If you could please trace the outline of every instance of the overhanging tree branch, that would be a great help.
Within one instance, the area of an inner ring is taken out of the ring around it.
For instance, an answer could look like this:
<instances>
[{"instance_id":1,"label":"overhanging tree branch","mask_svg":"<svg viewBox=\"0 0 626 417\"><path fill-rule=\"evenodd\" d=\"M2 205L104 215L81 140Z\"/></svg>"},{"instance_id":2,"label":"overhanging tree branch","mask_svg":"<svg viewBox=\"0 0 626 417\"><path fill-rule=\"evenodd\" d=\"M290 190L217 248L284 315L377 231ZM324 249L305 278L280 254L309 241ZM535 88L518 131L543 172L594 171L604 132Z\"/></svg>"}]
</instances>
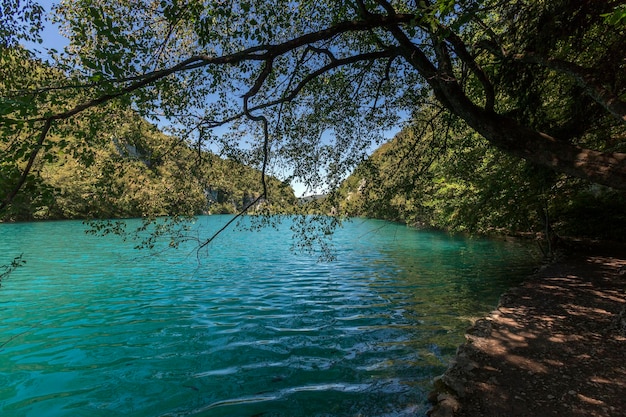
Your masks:
<instances>
[{"instance_id":1,"label":"overhanging tree branch","mask_svg":"<svg viewBox=\"0 0 626 417\"><path fill-rule=\"evenodd\" d=\"M54 121L68 119L86 110L127 95L173 74L192 70L212 65L233 65L246 61L266 61L285 54L290 51L309 44L333 38L339 34L354 31L366 31L376 27L382 27L409 21L411 15L397 15L392 17L381 16L365 21L344 21L323 30L306 34L280 44L254 46L239 52L223 56L214 57L202 54L193 56L169 68L156 71L147 74L125 78L122 82L132 80L130 84L114 92L105 94L76 106L68 110L49 116L33 119L44 123L44 127L40 132L37 142L29 158L29 162L22 173L16 186L5 196L0 204L2 210L11 203L23 185L46 139L48 132ZM340 60L334 60L327 68L343 65L361 60L362 56ZM306 84L301 83L301 87L297 89L289 97L294 97ZM319 72L314 77L306 77L309 81L317 76ZM277 100L276 104L288 99ZM109 80L108 83L115 83L115 80ZM258 87L262 87L262 81Z\"/></svg>"},{"instance_id":2,"label":"overhanging tree branch","mask_svg":"<svg viewBox=\"0 0 626 417\"><path fill-rule=\"evenodd\" d=\"M535 53L527 52L528 53L516 54L510 56L513 60L521 62L536 64L549 68L572 77L585 91L588 95L601 105L611 114L626 124L626 102L622 101L618 96L603 86L597 79L593 72L581 66L562 60L554 58L547 58Z\"/></svg>"},{"instance_id":3,"label":"overhanging tree branch","mask_svg":"<svg viewBox=\"0 0 626 417\"><path fill-rule=\"evenodd\" d=\"M41 130L36 143L29 157L27 164L22 173L17 183L9 193L4 198L0 203L0 211L6 208L11 203L18 193L21 188L24 184L43 145L47 135L52 125L52 120L46 120Z\"/></svg>"},{"instance_id":4,"label":"overhanging tree branch","mask_svg":"<svg viewBox=\"0 0 626 417\"><path fill-rule=\"evenodd\" d=\"M448 30L446 39L451 43L457 55L469 68L476 77L483 87L483 89L485 96L485 110L489 111L493 111L495 103L495 93L493 85L490 81L485 73L467 49L466 45L458 35L452 31Z\"/></svg>"},{"instance_id":5,"label":"overhanging tree branch","mask_svg":"<svg viewBox=\"0 0 626 417\"><path fill-rule=\"evenodd\" d=\"M508 59L519 62L531 64L536 64L569 76L576 81L577 84L583 88L585 92L612 115L623 123L626 123L626 102L622 101L618 96L600 83L592 71L579 65L556 58L546 57L534 52L529 52L514 54L508 53L504 50L493 43L488 41L482 41L478 45L487 50L497 57Z\"/></svg>"},{"instance_id":6,"label":"overhanging tree branch","mask_svg":"<svg viewBox=\"0 0 626 417\"><path fill-rule=\"evenodd\" d=\"M606 153L590 149L585 149L522 125L518 121L499 115L494 112L478 107L466 95L456 81L448 75L446 71L440 71L424 52L415 45L398 26L387 27L399 43L402 55L426 80L432 88L436 98L454 114L460 117L493 145L508 153L522 158L534 163L551 168L556 171L619 189L626 189L626 153ZM444 60L442 67L446 68L446 52L440 49L436 56Z\"/></svg>"},{"instance_id":7,"label":"overhanging tree branch","mask_svg":"<svg viewBox=\"0 0 626 417\"><path fill-rule=\"evenodd\" d=\"M293 101L303 89L318 77L334 69L356 63L366 61L372 61L387 58L391 59L398 56L398 52L394 50L388 50L386 51L380 51L362 54L340 59L337 59L307 75L295 86L289 91L285 91L280 98L256 105L249 108L250 112L264 109ZM207 122L208 128L215 128L232 122L245 116L245 112L241 112L222 120L212 120Z\"/></svg>"}]
</instances>

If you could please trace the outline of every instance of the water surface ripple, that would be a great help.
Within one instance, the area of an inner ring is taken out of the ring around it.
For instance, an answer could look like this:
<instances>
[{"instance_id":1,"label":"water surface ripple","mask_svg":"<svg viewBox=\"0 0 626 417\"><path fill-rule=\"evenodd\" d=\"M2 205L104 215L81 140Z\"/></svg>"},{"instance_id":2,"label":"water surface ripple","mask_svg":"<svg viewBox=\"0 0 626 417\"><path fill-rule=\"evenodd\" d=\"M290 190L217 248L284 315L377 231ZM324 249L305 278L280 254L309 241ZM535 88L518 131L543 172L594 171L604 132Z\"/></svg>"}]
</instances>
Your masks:
<instances>
[{"instance_id":1,"label":"water surface ripple","mask_svg":"<svg viewBox=\"0 0 626 417\"><path fill-rule=\"evenodd\" d=\"M199 260L189 255L192 245L152 256L133 250L133 244L112 236L100 238L84 234L85 226L79 222L0 224L0 265L22 253L28 263L5 278L0 289L0 416L421 416L427 411L426 397L433 377L442 373L462 338L469 318L492 310L501 292L527 274L535 261L529 248L517 244L459 238L378 221L354 219L333 235L338 261L320 264L315 257L290 253L289 225L257 232L231 231L220 237ZM223 216L201 217L195 226L207 235L226 221Z\"/></svg>"}]
</instances>

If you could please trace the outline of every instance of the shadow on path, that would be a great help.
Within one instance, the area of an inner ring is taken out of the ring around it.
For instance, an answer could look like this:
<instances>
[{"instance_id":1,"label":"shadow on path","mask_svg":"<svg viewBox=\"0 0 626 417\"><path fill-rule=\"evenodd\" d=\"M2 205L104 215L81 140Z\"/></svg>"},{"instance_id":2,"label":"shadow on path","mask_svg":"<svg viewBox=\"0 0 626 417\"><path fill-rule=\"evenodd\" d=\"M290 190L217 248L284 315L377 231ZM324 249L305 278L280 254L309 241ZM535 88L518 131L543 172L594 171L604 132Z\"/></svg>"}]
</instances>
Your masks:
<instances>
[{"instance_id":1,"label":"shadow on path","mask_svg":"<svg viewBox=\"0 0 626 417\"><path fill-rule=\"evenodd\" d=\"M434 406L430 413L431 417L453 417L579 416L618 417L626 414L626 274L621 273L626 269L626 256L606 256L584 255L551 265L534 276L521 286L503 295L499 307L487 318L479 321L468 331L466 343L459 348L456 359L442 378L437 381L430 399Z\"/></svg>"}]
</instances>

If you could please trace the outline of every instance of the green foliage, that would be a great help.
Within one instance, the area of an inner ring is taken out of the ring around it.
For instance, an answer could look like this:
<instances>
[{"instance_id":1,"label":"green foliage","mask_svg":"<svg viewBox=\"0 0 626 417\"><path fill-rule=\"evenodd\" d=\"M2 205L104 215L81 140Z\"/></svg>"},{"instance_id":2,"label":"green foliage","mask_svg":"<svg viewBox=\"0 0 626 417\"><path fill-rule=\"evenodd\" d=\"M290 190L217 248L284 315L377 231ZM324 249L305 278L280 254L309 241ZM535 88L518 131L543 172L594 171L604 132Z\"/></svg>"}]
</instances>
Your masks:
<instances>
[{"instance_id":1,"label":"green foliage","mask_svg":"<svg viewBox=\"0 0 626 417\"><path fill-rule=\"evenodd\" d=\"M561 234L567 236L576 236L613 241L625 241L626 231L626 197L624 193L602 187L588 185L584 187L574 188L574 192L570 192L569 198L560 198L554 207L552 216L555 222L555 228Z\"/></svg>"},{"instance_id":2,"label":"green foliage","mask_svg":"<svg viewBox=\"0 0 626 417\"><path fill-rule=\"evenodd\" d=\"M626 205L626 194L566 177L507 155L490 147L484 140L467 128L457 124L452 120L426 118L422 116L390 142L382 146L345 181L338 193L339 206L342 214L380 218L404 222L413 225L474 234L508 233L515 234L552 234L581 237L594 237L622 241L626 235L626 219L623 209ZM424 125L433 125L433 130L424 129ZM447 130L441 123L448 123Z\"/></svg>"},{"instance_id":3,"label":"green foliage","mask_svg":"<svg viewBox=\"0 0 626 417\"><path fill-rule=\"evenodd\" d=\"M622 4L615 7L614 11L611 13L605 13L600 15L605 18L605 22L610 25L618 27L621 26L626 26L626 5Z\"/></svg>"},{"instance_id":4,"label":"green foliage","mask_svg":"<svg viewBox=\"0 0 626 417\"><path fill-rule=\"evenodd\" d=\"M0 47L5 48L14 47L21 41L30 41L41 42L40 32L43 27L43 7L35 1L31 0L0 0Z\"/></svg>"},{"instance_id":5,"label":"green foliage","mask_svg":"<svg viewBox=\"0 0 626 417\"><path fill-rule=\"evenodd\" d=\"M624 39L623 34L609 28L601 17L603 11L612 10L611 2L577 1L561 0L549 2L530 2L518 0L503 5L498 14L488 21L501 44L500 47L511 52L488 67L501 95L501 110L540 131L591 148L604 150L612 134L606 131L606 126L623 126L623 120L619 120L606 113L605 109L589 92L592 88L580 82L581 75L576 75L572 72L575 67L581 74L592 73L595 83L615 86L614 91L620 93L626 85L622 60L617 58L623 51ZM539 65L540 60L563 63L563 66ZM517 53L518 59L513 59L513 52ZM586 140L593 135L594 141Z\"/></svg>"},{"instance_id":6,"label":"green foliage","mask_svg":"<svg viewBox=\"0 0 626 417\"><path fill-rule=\"evenodd\" d=\"M15 42L36 38L42 19L36 3L28 1L8 13L16 22L5 27L11 37L0 52L0 184L7 193L0 207L12 202L4 218L107 217L142 216L150 222L160 215L189 216L199 212L236 212L253 204L256 212L289 212L295 203L287 182L294 179L319 192L331 192L321 205L326 212L368 215L469 232L549 230L549 225L568 224L563 213L574 213L585 204L566 204L586 200L587 183L570 180L570 176L626 189L626 117L624 61L623 6L617 1L443 0L426 1L242 0L226 2L204 1L66 0L54 8L55 19L71 42L66 52L54 55L54 65L38 62ZM401 114L410 114L414 124L368 159L371 148L380 145L382 134L397 125ZM339 187L356 166L355 175ZM12 196L19 188L26 196ZM168 127L161 133L153 125Z\"/></svg>"}]
</instances>

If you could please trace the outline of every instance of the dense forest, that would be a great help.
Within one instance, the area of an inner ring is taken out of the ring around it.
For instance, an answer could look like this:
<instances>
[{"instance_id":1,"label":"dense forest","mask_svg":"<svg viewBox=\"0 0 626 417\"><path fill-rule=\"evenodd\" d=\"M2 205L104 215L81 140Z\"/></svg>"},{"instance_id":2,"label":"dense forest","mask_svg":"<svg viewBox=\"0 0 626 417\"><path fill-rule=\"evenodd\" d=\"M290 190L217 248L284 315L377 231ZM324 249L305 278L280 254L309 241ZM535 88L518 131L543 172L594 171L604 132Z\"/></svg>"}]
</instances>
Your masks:
<instances>
[{"instance_id":1,"label":"dense forest","mask_svg":"<svg viewBox=\"0 0 626 417\"><path fill-rule=\"evenodd\" d=\"M393 140L377 149L369 159L361 164L336 192L329 196L322 206L335 208L335 212L350 216L363 216L403 222L415 226L474 234L509 234L552 239L552 243L561 237L582 237L624 241L626 234L626 196L623 192L557 173L508 155L490 147L486 141L458 122L454 122L448 117L416 120L400 132Z\"/></svg>"},{"instance_id":2,"label":"dense forest","mask_svg":"<svg viewBox=\"0 0 626 417\"><path fill-rule=\"evenodd\" d=\"M2 213L2 221L14 221L56 219L101 219L156 216L237 213L261 195L260 171L232 159L224 159L208 151L197 152L179 139L164 134L153 125L131 114L126 117L110 118L107 130L110 140L78 145L78 139L65 136L55 138L48 153L50 157L38 162L22 191L17 195L12 205ZM268 178L268 187L273 203L259 202L256 206L266 205L265 209L284 212L297 203L290 185L273 178ZM1 163L0 187L7 189L17 171L13 163ZM79 148L79 152L67 151L67 146Z\"/></svg>"},{"instance_id":3,"label":"dense forest","mask_svg":"<svg viewBox=\"0 0 626 417\"><path fill-rule=\"evenodd\" d=\"M51 10L51 17L70 43L63 51L48 50L50 60L44 63L19 43L40 41L46 18L38 2L3 0L0 77L0 217L5 220L180 215L241 210L256 201L276 211L288 212L295 202L289 183L296 180L311 190L330 193L322 212L389 218L417 225L472 232L523 232L619 239L623 234L626 180L626 60L626 8L622 2L561 0L553 2L483 0L406 2L381 0L277 2L246 0L227 3L174 1L138 2L123 0L62 1ZM382 133L402 124L408 118L400 134L369 157L372 149L382 144Z\"/></svg>"},{"instance_id":4,"label":"dense forest","mask_svg":"<svg viewBox=\"0 0 626 417\"><path fill-rule=\"evenodd\" d=\"M6 209L0 213L0 221L13 221L59 219L103 219L137 217L153 218L158 216L237 213L255 201L262 193L261 172L239 160L234 156L223 158L207 149L193 149L185 139L163 133L154 123L148 122L131 109L123 109L118 106L108 106L94 110L98 116L83 123L89 124L87 131L75 135L63 129L50 134L45 157L36 160L23 187ZM54 77L64 83L63 75L45 62L36 59L21 47L5 50L4 63L9 65L13 59L13 77L21 77L24 87L37 81L39 77ZM17 180L26 163L20 150L27 141L16 126L16 139L8 142L0 164L0 190L10 190ZM261 208L275 212L288 212L296 203L294 192L290 185L269 176L267 183L272 200L259 201L252 210Z\"/></svg>"}]
</instances>

